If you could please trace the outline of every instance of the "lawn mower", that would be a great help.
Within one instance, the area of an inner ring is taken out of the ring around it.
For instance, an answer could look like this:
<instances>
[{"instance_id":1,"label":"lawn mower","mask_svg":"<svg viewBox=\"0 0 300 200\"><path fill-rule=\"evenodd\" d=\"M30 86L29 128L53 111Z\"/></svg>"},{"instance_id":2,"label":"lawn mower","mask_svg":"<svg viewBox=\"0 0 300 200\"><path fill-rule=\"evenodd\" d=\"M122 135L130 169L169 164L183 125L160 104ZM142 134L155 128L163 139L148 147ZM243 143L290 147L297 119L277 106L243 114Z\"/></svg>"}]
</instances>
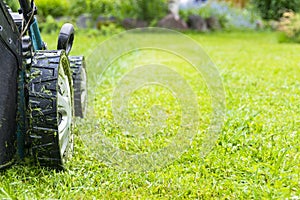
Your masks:
<instances>
[{"instance_id":1,"label":"lawn mower","mask_svg":"<svg viewBox=\"0 0 300 200\"><path fill-rule=\"evenodd\" d=\"M32 156L38 165L58 169L63 169L65 164L72 154L73 148L73 139L72 128L75 116L84 117L86 112L87 102L86 76L85 61L83 56L69 56L74 40L74 28L72 24L67 23L63 25L59 34L58 39L57 50L47 50L47 44L42 40L36 16L37 9L33 0L19 0L20 8L18 12L13 12L3 0L0 0L0 57L1 61L0 66L0 169L6 168L17 160L22 160L28 156Z\"/></svg>"}]
</instances>

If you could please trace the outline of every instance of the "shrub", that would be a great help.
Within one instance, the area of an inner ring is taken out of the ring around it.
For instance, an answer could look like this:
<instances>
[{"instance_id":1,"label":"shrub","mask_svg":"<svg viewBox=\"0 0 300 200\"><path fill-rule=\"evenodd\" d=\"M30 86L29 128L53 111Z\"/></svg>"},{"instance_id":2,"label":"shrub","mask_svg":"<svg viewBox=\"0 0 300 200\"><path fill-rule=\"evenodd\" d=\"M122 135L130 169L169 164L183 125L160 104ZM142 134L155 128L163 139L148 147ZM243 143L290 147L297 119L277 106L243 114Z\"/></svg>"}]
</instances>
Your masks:
<instances>
[{"instance_id":1,"label":"shrub","mask_svg":"<svg viewBox=\"0 0 300 200\"><path fill-rule=\"evenodd\" d=\"M55 20L51 15L48 15L45 20L45 22L39 24L40 26L41 31L44 33L53 33L58 31L59 27L58 23Z\"/></svg>"},{"instance_id":2,"label":"shrub","mask_svg":"<svg viewBox=\"0 0 300 200\"><path fill-rule=\"evenodd\" d=\"M70 15L74 16L78 16L84 13L88 13L89 11L89 2L91 1L83 0L71 0L70 3L70 11L69 9ZM92 1L94 0L90 0Z\"/></svg>"},{"instance_id":3,"label":"shrub","mask_svg":"<svg viewBox=\"0 0 300 200\"><path fill-rule=\"evenodd\" d=\"M145 0L137 0L135 1L137 6L138 19L144 20L150 22L153 20L164 17L168 11L166 2L163 0L151 0L153 1Z\"/></svg>"},{"instance_id":4,"label":"shrub","mask_svg":"<svg viewBox=\"0 0 300 200\"><path fill-rule=\"evenodd\" d=\"M49 15L51 15L54 17L59 17L64 15L68 12L69 8L69 4L67 0L35 0L35 3L38 9L38 13L40 17L45 18Z\"/></svg>"},{"instance_id":5,"label":"shrub","mask_svg":"<svg viewBox=\"0 0 300 200\"><path fill-rule=\"evenodd\" d=\"M146 0L126 0L128 1L123 1L119 4L119 8L116 9L117 13L116 13L118 17L123 18L133 18L148 21L146 22L151 22L160 19L166 15L168 10L167 5L167 1L165 0L150 0L152 1Z\"/></svg>"},{"instance_id":6,"label":"shrub","mask_svg":"<svg viewBox=\"0 0 300 200\"><path fill-rule=\"evenodd\" d=\"M280 18L285 11L291 10L295 12L299 11L300 9L300 1L298 0L252 0L252 2L258 10L262 17L262 18L267 19L274 19L276 20Z\"/></svg>"},{"instance_id":7,"label":"shrub","mask_svg":"<svg viewBox=\"0 0 300 200\"><path fill-rule=\"evenodd\" d=\"M78 16L84 13L90 13L95 18L100 15L107 16L114 16L120 19L129 18L133 18L147 21L148 22L152 22L162 18L167 14L167 0L108 0L35 0L36 4L38 7L40 16L45 19L48 15L52 15L53 17L57 17L65 15L66 13L72 16Z\"/></svg>"},{"instance_id":8,"label":"shrub","mask_svg":"<svg viewBox=\"0 0 300 200\"><path fill-rule=\"evenodd\" d=\"M99 15L106 16L110 16L114 15L114 10L116 6L116 2L112 0L93 0L89 3L90 11L90 12L94 18L98 17Z\"/></svg>"},{"instance_id":9,"label":"shrub","mask_svg":"<svg viewBox=\"0 0 300 200\"><path fill-rule=\"evenodd\" d=\"M281 36L280 41L283 42L290 41L300 43L300 14L296 14L293 12L285 12L280 20L278 29L284 34L282 35Z\"/></svg>"},{"instance_id":10,"label":"shrub","mask_svg":"<svg viewBox=\"0 0 300 200\"><path fill-rule=\"evenodd\" d=\"M128 0L126 1L118 1L117 6L116 4L117 9L114 10L114 15L120 19L129 18L137 18L137 13L135 12L136 8L136 6L135 5L131 5L131 2L133 2L133 0Z\"/></svg>"}]
</instances>

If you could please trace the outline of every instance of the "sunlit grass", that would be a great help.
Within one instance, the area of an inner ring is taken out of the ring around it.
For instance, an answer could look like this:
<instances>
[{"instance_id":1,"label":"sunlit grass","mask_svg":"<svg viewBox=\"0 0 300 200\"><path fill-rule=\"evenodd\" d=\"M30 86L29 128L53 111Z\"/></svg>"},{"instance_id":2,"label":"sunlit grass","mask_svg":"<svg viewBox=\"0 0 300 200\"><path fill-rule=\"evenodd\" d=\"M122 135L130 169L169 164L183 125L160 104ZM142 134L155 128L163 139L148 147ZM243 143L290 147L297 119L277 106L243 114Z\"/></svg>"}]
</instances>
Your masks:
<instances>
[{"instance_id":1,"label":"sunlit grass","mask_svg":"<svg viewBox=\"0 0 300 200\"><path fill-rule=\"evenodd\" d=\"M300 46L295 44L279 44L275 33L214 33L212 34L188 34L195 40L199 42L218 67L223 80L226 93L227 109L223 128L219 138L211 152L204 158L200 158L201 142L201 136L196 137L191 144L191 148L182 155L179 159L165 167L154 171L135 173L126 172L103 164L83 143L79 136L97 131L103 131L106 136L114 140L124 149L135 152L147 152L163 147L170 137L175 133L179 122L180 108L174 96L167 90L161 87L144 87L134 93L130 99L131 116L134 122L143 127L151 127L151 104L164 106L163 112L173 113L159 134L145 134L145 138L137 137L130 137L119 130L113 119L111 108L111 94L121 77L131 69L117 68L106 72L104 84L99 85L96 90L96 111L99 127L95 127L89 123L92 119L77 122L75 129L76 138L74 159L69 163L65 172L58 173L38 168L28 164L16 165L9 169L0 173L0 198L27 199L43 199L47 198L70 199L129 199L146 199L153 198L176 199L190 198L207 199L271 199L300 198L300 136L299 132L300 124ZM199 103L208 101L201 77L193 75L192 69L187 72L180 71L182 62L173 58L162 61L169 66L176 62L174 68L186 79L197 94ZM89 36L81 33L76 40L73 55L83 54L87 56L106 38ZM119 67L124 66L128 63L142 64L148 60L134 60L129 55L122 63L115 63ZM48 43L49 48L56 48L55 35L48 35L44 38ZM211 110L208 103L205 111ZM203 124L209 119L203 117ZM89 76L93 76L93 71L89 71ZM205 132L205 126L199 129ZM154 113L159 111L154 107Z\"/></svg>"}]
</instances>

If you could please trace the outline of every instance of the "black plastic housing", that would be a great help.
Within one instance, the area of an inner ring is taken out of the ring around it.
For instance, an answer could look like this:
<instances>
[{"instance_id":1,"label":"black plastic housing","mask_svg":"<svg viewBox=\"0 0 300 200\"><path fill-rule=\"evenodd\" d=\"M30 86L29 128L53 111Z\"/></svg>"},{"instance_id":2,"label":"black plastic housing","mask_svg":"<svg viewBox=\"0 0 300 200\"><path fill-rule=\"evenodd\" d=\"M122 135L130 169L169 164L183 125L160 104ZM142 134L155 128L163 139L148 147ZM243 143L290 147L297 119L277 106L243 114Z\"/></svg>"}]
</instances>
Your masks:
<instances>
[{"instance_id":1,"label":"black plastic housing","mask_svg":"<svg viewBox=\"0 0 300 200\"><path fill-rule=\"evenodd\" d=\"M22 64L21 51L21 43L19 37L19 33L14 23L3 2L0 0L0 169L5 167L12 163L17 148L16 144L17 110L17 104L18 70Z\"/></svg>"}]
</instances>

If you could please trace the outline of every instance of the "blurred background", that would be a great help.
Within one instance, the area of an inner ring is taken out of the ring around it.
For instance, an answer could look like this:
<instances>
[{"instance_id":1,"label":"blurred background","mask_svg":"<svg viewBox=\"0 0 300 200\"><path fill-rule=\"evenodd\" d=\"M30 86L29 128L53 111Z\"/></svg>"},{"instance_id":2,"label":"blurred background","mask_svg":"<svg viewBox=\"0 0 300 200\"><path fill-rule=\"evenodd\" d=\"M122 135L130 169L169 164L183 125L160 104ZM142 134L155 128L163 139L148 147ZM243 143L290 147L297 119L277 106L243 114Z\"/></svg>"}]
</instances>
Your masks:
<instances>
[{"instance_id":1,"label":"blurred background","mask_svg":"<svg viewBox=\"0 0 300 200\"><path fill-rule=\"evenodd\" d=\"M38 18L43 33L57 32L60 26L66 22L70 22L75 23L78 29L87 29L95 31L99 31L104 34L120 32L120 30L147 27L161 27L185 31L205 32L220 31L245 30L264 30L279 31L283 33L279 36L281 41L285 41L300 42L300 16L298 13L300 10L300 0L196 0L99 0L35 0L38 10ZM8 3L14 11L18 9L18 0L9 0Z\"/></svg>"}]
</instances>

